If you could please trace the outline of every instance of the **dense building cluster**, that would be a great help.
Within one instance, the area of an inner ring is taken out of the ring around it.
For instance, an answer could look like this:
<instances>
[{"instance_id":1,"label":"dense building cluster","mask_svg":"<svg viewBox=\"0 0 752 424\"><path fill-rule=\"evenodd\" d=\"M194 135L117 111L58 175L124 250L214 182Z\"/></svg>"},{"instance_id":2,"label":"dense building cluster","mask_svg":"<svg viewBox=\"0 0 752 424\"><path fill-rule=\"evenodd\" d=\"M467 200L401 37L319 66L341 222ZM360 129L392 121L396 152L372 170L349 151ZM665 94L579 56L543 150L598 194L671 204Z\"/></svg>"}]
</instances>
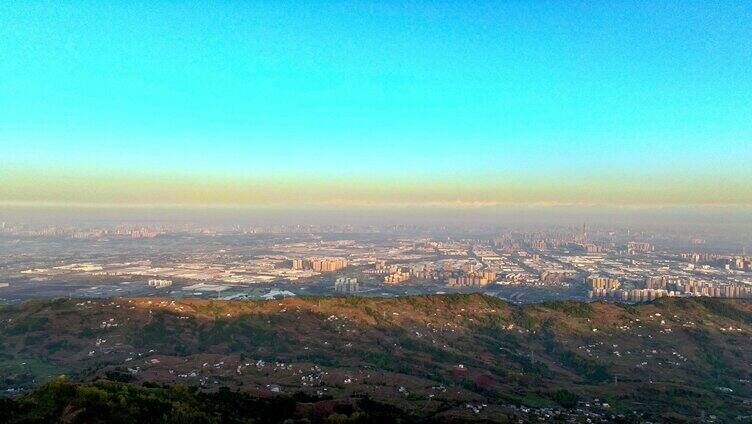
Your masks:
<instances>
[{"instance_id":1,"label":"dense building cluster","mask_svg":"<svg viewBox=\"0 0 752 424\"><path fill-rule=\"evenodd\" d=\"M485 286L496 279L496 273L491 271L484 271L480 272L472 272L454 277L449 277L447 280L447 285L451 287L480 287Z\"/></svg>"},{"instance_id":2,"label":"dense building cluster","mask_svg":"<svg viewBox=\"0 0 752 424\"><path fill-rule=\"evenodd\" d=\"M311 258L307 259L292 259L292 269L297 270L312 270L318 272L333 272L347 267L347 260L342 258Z\"/></svg>"},{"instance_id":3,"label":"dense building cluster","mask_svg":"<svg viewBox=\"0 0 752 424\"><path fill-rule=\"evenodd\" d=\"M620 280L612 278L589 277L585 280L590 289L587 295L591 298L610 298L615 300L639 302L653 300L660 297L691 296L699 296L729 298L752 298L752 286L732 283L719 284L697 281L691 279L665 276L649 276L645 278L644 288L626 289L620 289Z\"/></svg>"},{"instance_id":4,"label":"dense building cluster","mask_svg":"<svg viewBox=\"0 0 752 424\"><path fill-rule=\"evenodd\" d=\"M397 271L388 275L384 276L384 283L389 284L395 284L400 283L406 281L410 279L410 273L401 271L402 270L397 270Z\"/></svg>"},{"instance_id":5,"label":"dense building cluster","mask_svg":"<svg viewBox=\"0 0 752 424\"><path fill-rule=\"evenodd\" d=\"M682 253L681 258L693 264L712 266L719 266L728 269L752 271L752 257L744 255L733 256L716 254L705 252L692 252L690 253Z\"/></svg>"},{"instance_id":6,"label":"dense building cluster","mask_svg":"<svg viewBox=\"0 0 752 424\"><path fill-rule=\"evenodd\" d=\"M621 284L619 280L615 278L592 276L586 277L586 285L590 288L588 295L590 297L602 297L607 296L620 288Z\"/></svg>"}]
</instances>

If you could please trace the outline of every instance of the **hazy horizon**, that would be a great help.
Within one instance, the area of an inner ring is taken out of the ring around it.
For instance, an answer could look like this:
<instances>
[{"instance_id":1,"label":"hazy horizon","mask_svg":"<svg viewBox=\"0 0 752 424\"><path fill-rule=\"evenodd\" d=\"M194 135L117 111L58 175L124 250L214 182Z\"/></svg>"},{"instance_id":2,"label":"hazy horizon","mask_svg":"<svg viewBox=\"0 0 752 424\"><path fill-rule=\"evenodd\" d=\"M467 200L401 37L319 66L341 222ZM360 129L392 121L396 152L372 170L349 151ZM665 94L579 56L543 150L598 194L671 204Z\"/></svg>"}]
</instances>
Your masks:
<instances>
[{"instance_id":1,"label":"hazy horizon","mask_svg":"<svg viewBox=\"0 0 752 424\"><path fill-rule=\"evenodd\" d=\"M458 207L414 206L312 206L308 207L270 206L182 206L164 207L142 206L112 206L92 205L86 206L32 205L0 206L0 221L42 225L84 225L130 223L134 224L157 223L193 223L197 225L323 225L404 225L478 227L546 227L562 225L580 227L584 224L603 226L632 226L636 228L710 228L743 231L738 235L745 238L752 227L752 208L724 207L615 207L568 205L550 206L533 206L529 205Z\"/></svg>"}]
</instances>

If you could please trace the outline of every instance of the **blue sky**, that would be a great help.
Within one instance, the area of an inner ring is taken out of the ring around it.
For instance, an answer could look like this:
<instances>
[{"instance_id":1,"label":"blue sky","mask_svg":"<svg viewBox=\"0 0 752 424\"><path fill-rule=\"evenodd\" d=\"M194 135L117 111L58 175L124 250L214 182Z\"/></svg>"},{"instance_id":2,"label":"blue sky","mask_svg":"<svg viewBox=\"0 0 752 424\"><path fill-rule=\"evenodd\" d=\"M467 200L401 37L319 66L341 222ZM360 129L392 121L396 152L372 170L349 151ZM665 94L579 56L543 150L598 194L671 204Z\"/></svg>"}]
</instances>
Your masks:
<instances>
[{"instance_id":1,"label":"blue sky","mask_svg":"<svg viewBox=\"0 0 752 424\"><path fill-rule=\"evenodd\" d=\"M429 177L452 175L521 175L537 180L569 176L686 174L741 178L752 177L752 3L741 2L387 2L49 2L0 3L0 141L7 175L20 169L65 172L79 171L224 177L339 175L361 178L408 174Z\"/></svg>"}]
</instances>

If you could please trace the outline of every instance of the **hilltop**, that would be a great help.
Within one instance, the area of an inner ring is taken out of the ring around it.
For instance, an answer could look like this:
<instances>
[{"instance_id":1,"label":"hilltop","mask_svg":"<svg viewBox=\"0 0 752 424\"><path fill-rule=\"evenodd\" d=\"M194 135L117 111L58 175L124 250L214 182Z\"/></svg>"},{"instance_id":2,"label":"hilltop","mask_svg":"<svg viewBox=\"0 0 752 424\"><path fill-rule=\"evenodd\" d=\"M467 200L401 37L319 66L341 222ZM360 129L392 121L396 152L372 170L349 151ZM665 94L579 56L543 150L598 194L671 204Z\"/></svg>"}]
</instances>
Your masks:
<instances>
[{"instance_id":1,"label":"hilltop","mask_svg":"<svg viewBox=\"0 0 752 424\"><path fill-rule=\"evenodd\" d=\"M37 388L27 399L52 390L49 385L38 388L59 374L67 375L67 382L54 381L55 387L95 387L105 384L159 391L155 386L190 386L199 394L234 393L254 399L296 399L291 417L321 417L347 405L346 413L366 416L364 402L394 409L393 415L426 420L486 419L495 422L551 416L616 420L634 417L657 421L690 421L713 415L723 420L752 415L752 301L697 298L689 299L666 298L646 304L555 302L518 306L482 294L389 298L331 297L291 298L259 302L137 298L36 301L0 308L0 388L11 394Z\"/></svg>"}]
</instances>

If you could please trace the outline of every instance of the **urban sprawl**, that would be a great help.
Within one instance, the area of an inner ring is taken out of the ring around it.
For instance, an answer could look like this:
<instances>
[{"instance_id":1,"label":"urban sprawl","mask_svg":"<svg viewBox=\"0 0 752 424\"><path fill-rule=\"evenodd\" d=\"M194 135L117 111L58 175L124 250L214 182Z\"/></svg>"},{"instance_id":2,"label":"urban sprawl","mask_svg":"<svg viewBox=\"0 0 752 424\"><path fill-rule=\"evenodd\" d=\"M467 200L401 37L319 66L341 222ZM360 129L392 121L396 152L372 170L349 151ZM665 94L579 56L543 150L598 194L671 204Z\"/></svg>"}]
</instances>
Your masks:
<instances>
[{"instance_id":1,"label":"urban sprawl","mask_svg":"<svg viewBox=\"0 0 752 424\"><path fill-rule=\"evenodd\" d=\"M742 243L738 249L724 246L723 240L709 241L714 236L596 226L562 226L524 231L503 229L448 231L406 226L377 227L323 226L226 227L122 224L98 227L37 225L0 223L0 302L11 303L34 297L88 297L137 296L206 297L225 299L261 299L300 295L336 295L391 296L428 293L481 292L518 303L563 299L641 302L663 297L703 296L729 298L752 298L752 260Z\"/></svg>"}]
</instances>

